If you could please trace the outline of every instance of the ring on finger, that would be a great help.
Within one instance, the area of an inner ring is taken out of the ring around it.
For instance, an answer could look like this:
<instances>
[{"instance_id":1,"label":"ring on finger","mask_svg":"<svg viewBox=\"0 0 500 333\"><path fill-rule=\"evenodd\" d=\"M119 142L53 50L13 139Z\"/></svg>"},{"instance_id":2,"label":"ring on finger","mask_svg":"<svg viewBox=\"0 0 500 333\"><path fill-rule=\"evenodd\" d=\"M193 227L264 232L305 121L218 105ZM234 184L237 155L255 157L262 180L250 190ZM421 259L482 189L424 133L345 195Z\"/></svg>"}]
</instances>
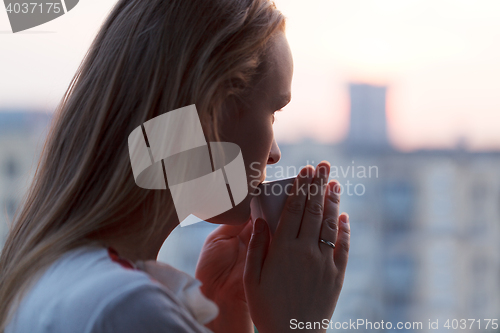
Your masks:
<instances>
[{"instance_id":1,"label":"ring on finger","mask_svg":"<svg viewBox=\"0 0 500 333\"><path fill-rule=\"evenodd\" d=\"M335 244L327 240L325 240L321 238L320 237L320 242L321 242L333 248L334 250L335 248Z\"/></svg>"}]
</instances>

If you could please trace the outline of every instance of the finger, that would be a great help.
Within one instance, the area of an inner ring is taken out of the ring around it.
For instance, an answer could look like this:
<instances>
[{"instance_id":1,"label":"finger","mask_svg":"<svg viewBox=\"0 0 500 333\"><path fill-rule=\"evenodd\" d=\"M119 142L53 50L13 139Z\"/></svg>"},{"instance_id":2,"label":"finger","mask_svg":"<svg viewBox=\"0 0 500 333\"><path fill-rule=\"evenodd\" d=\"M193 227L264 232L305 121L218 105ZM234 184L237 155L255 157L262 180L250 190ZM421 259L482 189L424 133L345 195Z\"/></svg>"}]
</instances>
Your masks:
<instances>
[{"instance_id":1,"label":"finger","mask_svg":"<svg viewBox=\"0 0 500 333\"><path fill-rule=\"evenodd\" d=\"M306 204L298 238L309 244L313 244L319 240L319 239L323 217L325 191L330 170L330 164L324 160L317 166L314 178L311 184Z\"/></svg>"},{"instance_id":2,"label":"finger","mask_svg":"<svg viewBox=\"0 0 500 333\"><path fill-rule=\"evenodd\" d=\"M255 222L252 235L248 246L244 274L244 283L254 285L259 284L262 268L266 257L269 244L269 229L265 220L258 218Z\"/></svg>"},{"instance_id":3,"label":"finger","mask_svg":"<svg viewBox=\"0 0 500 333\"><path fill-rule=\"evenodd\" d=\"M323 220L322 222L320 238L331 242L335 244L337 240L339 220L340 185L337 181L333 181L328 184L326 194L325 193L324 206ZM333 251L334 249L330 246L321 242L318 243L318 244L323 253L328 253L333 259Z\"/></svg>"},{"instance_id":4,"label":"finger","mask_svg":"<svg viewBox=\"0 0 500 333\"><path fill-rule=\"evenodd\" d=\"M299 231L302 218L307 197L308 187L313 178L314 168L309 165L301 169L294 182L290 194L287 198L286 203L280 218L274 237L277 240L282 239L286 241L290 239L296 239Z\"/></svg>"},{"instance_id":5,"label":"finger","mask_svg":"<svg viewBox=\"0 0 500 333\"><path fill-rule=\"evenodd\" d=\"M337 241L335 245L336 245L334 252L334 260L335 264L339 271L344 272L346 268L348 259L349 248L350 244L350 228L349 217L347 213L342 213L339 219L340 220L339 225L339 229Z\"/></svg>"},{"instance_id":6,"label":"finger","mask_svg":"<svg viewBox=\"0 0 500 333\"><path fill-rule=\"evenodd\" d=\"M238 236L245 245L247 245L249 242L252 234L253 228L253 224L250 219L245 225L245 226Z\"/></svg>"}]
</instances>

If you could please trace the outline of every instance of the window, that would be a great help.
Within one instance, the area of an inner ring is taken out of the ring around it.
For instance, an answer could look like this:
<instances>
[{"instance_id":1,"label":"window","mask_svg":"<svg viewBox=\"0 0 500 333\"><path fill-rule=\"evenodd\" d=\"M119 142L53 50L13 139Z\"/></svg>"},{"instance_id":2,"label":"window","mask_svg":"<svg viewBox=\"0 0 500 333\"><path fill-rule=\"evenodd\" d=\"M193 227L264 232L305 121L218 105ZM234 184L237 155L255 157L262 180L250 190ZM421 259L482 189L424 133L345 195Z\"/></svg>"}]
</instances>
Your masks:
<instances>
[{"instance_id":1,"label":"window","mask_svg":"<svg viewBox=\"0 0 500 333\"><path fill-rule=\"evenodd\" d=\"M411 220L413 213L414 193L412 184L406 181L393 181L386 184L383 189L383 202L384 222L387 229L407 230L410 228Z\"/></svg>"}]
</instances>

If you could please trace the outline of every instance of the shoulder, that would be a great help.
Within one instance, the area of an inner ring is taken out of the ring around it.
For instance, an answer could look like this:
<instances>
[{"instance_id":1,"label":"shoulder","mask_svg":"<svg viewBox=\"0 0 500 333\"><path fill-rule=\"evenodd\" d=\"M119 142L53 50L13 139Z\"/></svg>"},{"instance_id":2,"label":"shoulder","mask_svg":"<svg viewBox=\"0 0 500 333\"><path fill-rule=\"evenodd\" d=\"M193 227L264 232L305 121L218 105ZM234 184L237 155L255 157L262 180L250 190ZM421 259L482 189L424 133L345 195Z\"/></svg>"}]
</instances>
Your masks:
<instances>
[{"instance_id":1,"label":"shoulder","mask_svg":"<svg viewBox=\"0 0 500 333\"><path fill-rule=\"evenodd\" d=\"M107 304L126 295L147 287L151 289L160 288L146 273L136 270L125 269L117 263L111 260L106 249L100 248L82 247L65 253L40 275L22 299L11 320L7 332L32 332L33 328L37 328L37 332L67 332L74 331L77 326L81 331L101 309L106 308Z\"/></svg>"},{"instance_id":2,"label":"shoulder","mask_svg":"<svg viewBox=\"0 0 500 333\"><path fill-rule=\"evenodd\" d=\"M58 290L57 297L59 303L63 304L63 309L73 309L76 304L80 304L79 309L94 309L101 304L141 287L148 285L155 285L146 273L136 270L126 269L110 258L107 249L99 248L97 249L83 249L74 251L63 258L44 276L45 280L40 280L41 284L39 289L48 290L56 288Z\"/></svg>"},{"instance_id":3,"label":"shoulder","mask_svg":"<svg viewBox=\"0 0 500 333\"><path fill-rule=\"evenodd\" d=\"M122 333L145 332L151 333L170 332L174 333L181 332L205 333L211 331L193 319L193 318L183 307L178 304L166 293L160 288L158 288L154 285L144 285L127 292L106 303L105 306L97 310L94 317L91 321L90 326L87 332L97 333L104 332L118 332Z\"/></svg>"},{"instance_id":4,"label":"shoulder","mask_svg":"<svg viewBox=\"0 0 500 333\"><path fill-rule=\"evenodd\" d=\"M172 292L144 271L133 269L129 269L107 249L99 250L81 253L89 258L76 259L82 256L76 256L72 261L72 269L75 273L74 279L79 282L61 299L64 310L58 313L65 313L70 320L64 327L86 327L85 332L93 333L104 332L108 333L117 332L123 333L142 332L152 333L161 332L210 332L193 318L182 302L178 300ZM80 281L75 275L81 276Z\"/></svg>"},{"instance_id":5,"label":"shoulder","mask_svg":"<svg viewBox=\"0 0 500 333\"><path fill-rule=\"evenodd\" d=\"M33 332L33 328L37 328L37 332L46 332L57 333L79 331L92 333L103 332L211 332L194 319L172 292L150 277L147 273L140 270L127 269L111 259L107 250L103 248L79 248L65 254L44 272L23 299L6 332Z\"/></svg>"}]
</instances>

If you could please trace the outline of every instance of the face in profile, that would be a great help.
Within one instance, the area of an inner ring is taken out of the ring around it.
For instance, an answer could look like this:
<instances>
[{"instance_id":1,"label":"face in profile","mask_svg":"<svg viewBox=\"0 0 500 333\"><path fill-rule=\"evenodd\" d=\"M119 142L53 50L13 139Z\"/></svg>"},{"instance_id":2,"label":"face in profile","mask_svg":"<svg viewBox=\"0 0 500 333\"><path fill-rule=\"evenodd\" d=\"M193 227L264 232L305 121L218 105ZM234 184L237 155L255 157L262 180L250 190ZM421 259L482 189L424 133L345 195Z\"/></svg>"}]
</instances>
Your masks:
<instances>
[{"instance_id":1,"label":"face in profile","mask_svg":"<svg viewBox=\"0 0 500 333\"><path fill-rule=\"evenodd\" d=\"M265 58L265 70L246 95L242 97L241 103L224 105L224 118L221 125L221 137L224 141L236 143L241 149L245 166L249 193L245 199L233 208L215 217L206 220L210 222L220 224L240 224L246 222L250 216L250 202L257 187L266 177L265 173L266 165L277 163L282 155L274 138L273 126L274 120L274 113L284 107L291 100L291 84L293 72L293 61L289 45L283 32L278 32L269 42Z\"/></svg>"}]
</instances>

